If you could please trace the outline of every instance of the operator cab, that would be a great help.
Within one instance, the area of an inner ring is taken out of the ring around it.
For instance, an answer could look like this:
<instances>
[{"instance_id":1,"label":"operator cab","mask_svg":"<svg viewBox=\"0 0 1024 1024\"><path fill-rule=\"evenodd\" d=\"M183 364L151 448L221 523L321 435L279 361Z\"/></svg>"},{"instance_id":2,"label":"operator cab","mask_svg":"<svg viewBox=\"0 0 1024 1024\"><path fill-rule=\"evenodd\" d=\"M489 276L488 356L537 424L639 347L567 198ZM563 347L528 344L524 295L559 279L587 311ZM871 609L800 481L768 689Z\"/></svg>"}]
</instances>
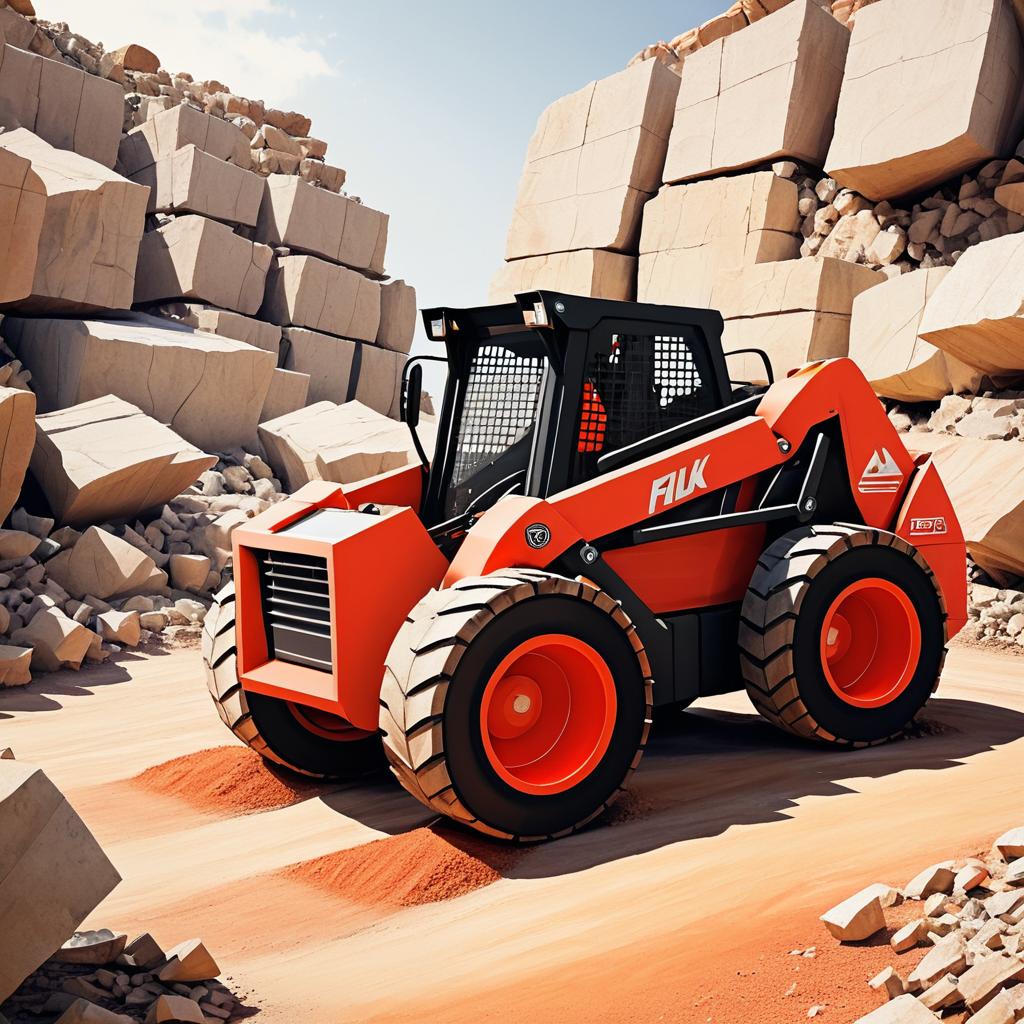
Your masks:
<instances>
[{"instance_id":1,"label":"operator cab","mask_svg":"<svg viewBox=\"0 0 1024 1024\"><path fill-rule=\"evenodd\" d=\"M439 418L436 449L429 467L421 513L436 537L461 534L476 517L508 493L545 497L680 442L680 431L694 423L694 435L744 416L764 387L745 385L733 390L721 341L723 321L719 313L708 310L614 301L538 291L517 295L516 302L465 309L437 308L422 313L428 336L447 347L448 378Z\"/></svg>"}]
</instances>

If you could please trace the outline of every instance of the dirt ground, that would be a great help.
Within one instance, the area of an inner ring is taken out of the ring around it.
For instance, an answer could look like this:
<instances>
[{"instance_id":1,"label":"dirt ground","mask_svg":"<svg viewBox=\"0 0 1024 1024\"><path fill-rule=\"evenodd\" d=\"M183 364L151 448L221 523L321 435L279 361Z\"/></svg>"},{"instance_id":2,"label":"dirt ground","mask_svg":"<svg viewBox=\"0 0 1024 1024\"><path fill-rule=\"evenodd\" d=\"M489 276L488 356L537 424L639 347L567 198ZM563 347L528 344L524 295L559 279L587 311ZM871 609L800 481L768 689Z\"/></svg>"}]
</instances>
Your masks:
<instances>
[{"instance_id":1,"label":"dirt ground","mask_svg":"<svg viewBox=\"0 0 1024 1024\"><path fill-rule=\"evenodd\" d=\"M435 826L414 801L388 781L346 787L298 786L266 774L222 727L206 694L197 650L124 657L118 664L44 677L27 688L0 692L0 744L45 767L103 843L125 880L93 915L90 925L152 931L164 944L202 935L236 988L253 992L258 1024L373 1022L678 1022L682 1024L797 1024L817 1005L824 1021L851 1022L878 1002L864 981L893 959L884 941L841 951L816 920L821 911L873 880L899 884L932 862L984 849L998 833L1024 822L1019 769L1024 761L1024 658L960 647L950 654L942 687L919 737L856 754L803 748L760 722L743 696L721 698L684 713L663 714L628 799L609 822L565 841L514 852Z\"/></svg>"}]
</instances>

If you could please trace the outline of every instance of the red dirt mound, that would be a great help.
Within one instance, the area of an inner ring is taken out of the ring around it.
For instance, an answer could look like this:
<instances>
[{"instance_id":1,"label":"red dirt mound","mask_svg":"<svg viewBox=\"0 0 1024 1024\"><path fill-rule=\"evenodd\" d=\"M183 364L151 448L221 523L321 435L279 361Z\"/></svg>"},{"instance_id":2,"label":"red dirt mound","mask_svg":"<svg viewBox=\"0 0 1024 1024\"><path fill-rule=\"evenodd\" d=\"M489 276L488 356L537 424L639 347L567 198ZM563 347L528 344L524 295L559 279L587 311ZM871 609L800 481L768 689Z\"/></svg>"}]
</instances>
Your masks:
<instances>
[{"instance_id":1,"label":"red dirt mound","mask_svg":"<svg viewBox=\"0 0 1024 1024\"><path fill-rule=\"evenodd\" d=\"M159 764L145 771L132 780L135 785L152 792L185 800L198 810L226 813L244 813L268 810L288 806L319 794L328 788L325 784L273 769L254 750L239 746L227 746L204 750Z\"/></svg>"},{"instance_id":2,"label":"red dirt mound","mask_svg":"<svg viewBox=\"0 0 1024 1024\"><path fill-rule=\"evenodd\" d=\"M350 901L375 906L408 907L449 900L489 885L503 877L502 869L514 861L517 852L442 829L421 828L298 864L286 870L287 876L307 883Z\"/></svg>"}]
</instances>

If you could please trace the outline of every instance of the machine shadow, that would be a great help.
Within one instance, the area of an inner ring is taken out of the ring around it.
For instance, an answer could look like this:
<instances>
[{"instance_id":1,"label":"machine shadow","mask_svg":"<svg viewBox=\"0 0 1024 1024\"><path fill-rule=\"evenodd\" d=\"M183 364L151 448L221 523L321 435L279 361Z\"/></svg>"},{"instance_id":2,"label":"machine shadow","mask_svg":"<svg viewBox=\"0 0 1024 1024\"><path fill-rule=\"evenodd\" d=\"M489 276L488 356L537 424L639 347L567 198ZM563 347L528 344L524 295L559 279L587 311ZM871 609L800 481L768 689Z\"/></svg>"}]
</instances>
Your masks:
<instances>
[{"instance_id":1,"label":"machine shadow","mask_svg":"<svg viewBox=\"0 0 1024 1024\"><path fill-rule=\"evenodd\" d=\"M334 810L390 835L426 826L508 878L541 878L571 873L673 844L718 835L733 826L783 820L798 802L812 796L840 797L853 792L841 780L853 778L881 778L909 770L941 771L958 767L962 760L1024 737L1024 713L961 699L935 699L904 740L865 750L837 751L812 747L782 733L754 714L692 708L661 713L642 763L619 802L587 830L556 842L521 848L488 841L428 814L390 779L342 788L319 798Z\"/></svg>"}]
</instances>

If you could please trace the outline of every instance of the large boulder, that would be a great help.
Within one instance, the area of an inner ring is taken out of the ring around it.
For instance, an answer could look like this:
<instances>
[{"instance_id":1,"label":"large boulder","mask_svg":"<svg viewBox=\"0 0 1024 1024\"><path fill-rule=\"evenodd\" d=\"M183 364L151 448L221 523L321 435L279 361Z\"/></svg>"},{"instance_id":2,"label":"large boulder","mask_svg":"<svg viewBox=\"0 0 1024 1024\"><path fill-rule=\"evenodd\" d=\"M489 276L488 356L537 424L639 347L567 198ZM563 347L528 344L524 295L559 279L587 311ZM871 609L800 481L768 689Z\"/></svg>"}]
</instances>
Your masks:
<instances>
[{"instance_id":1,"label":"large boulder","mask_svg":"<svg viewBox=\"0 0 1024 1024\"><path fill-rule=\"evenodd\" d=\"M27 625L13 632L11 639L13 643L32 650L31 669L42 672L53 672L65 668L78 670L95 641L99 638L82 624L67 616L58 607L47 607L36 612Z\"/></svg>"},{"instance_id":2,"label":"large boulder","mask_svg":"<svg viewBox=\"0 0 1024 1024\"><path fill-rule=\"evenodd\" d=\"M59 410L111 394L132 404L202 450L220 451L252 441L277 359L273 354L228 338L203 333L138 313L118 320L68 320L5 318L4 331L8 342L31 371L41 412Z\"/></svg>"},{"instance_id":3,"label":"large boulder","mask_svg":"<svg viewBox=\"0 0 1024 1024\"><path fill-rule=\"evenodd\" d=\"M137 303L158 302L173 299L192 299L249 315L257 313L263 300L266 278L274 254L269 247L248 240L235 233L226 225L204 217L189 215L179 217L144 235L139 247L135 297Z\"/></svg>"},{"instance_id":4,"label":"large boulder","mask_svg":"<svg viewBox=\"0 0 1024 1024\"><path fill-rule=\"evenodd\" d=\"M641 62L556 101L542 113L528 149L506 245L506 260L580 249L608 249L624 252L635 251L643 203L659 188L679 77L657 60Z\"/></svg>"},{"instance_id":5,"label":"large boulder","mask_svg":"<svg viewBox=\"0 0 1024 1024\"><path fill-rule=\"evenodd\" d=\"M42 181L32 169L29 160L9 150L0 149L0 304L15 302L28 296L32 291L36 262L46 207L46 194Z\"/></svg>"},{"instance_id":6,"label":"large boulder","mask_svg":"<svg viewBox=\"0 0 1024 1024\"><path fill-rule=\"evenodd\" d=\"M104 600L115 597L159 592L167 586L167 576L148 555L124 540L95 526L90 526L70 549L63 550L47 562L47 575L74 597L81 599L87 595Z\"/></svg>"},{"instance_id":7,"label":"large boulder","mask_svg":"<svg viewBox=\"0 0 1024 1024\"><path fill-rule=\"evenodd\" d=\"M269 246L286 246L294 250L378 275L383 274L389 217L353 199L329 192L292 175L271 174L267 179L255 238Z\"/></svg>"},{"instance_id":8,"label":"large boulder","mask_svg":"<svg viewBox=\"0 0 1024 1024\"><path fill-rule=\"evenodd\" d=\"M301 328L286 328L283 335L288 346L283 368L309 375L308 402L330 401L339 404L356 400L382 415L393 417L398 416L402 374L406 360L405 354Z\"/></svg>"},{"instance_id":9,"label":"large boulder","mask_svg":"<svg viewBox=\"0 0 1024 1024\"><path fill-rule=\"evenodd\" d=\"M204 152L192 143L185 147L161 158L131 175L131 180L150 188L148 212L172 214L195 213L234 225L254 227L257 221L265 180L243 168L235 166Z\"/></svg>"},{"instance_id":10,"label":"large boulder","mask_svg":"<svg viewBox=\"0 0 1024 1024\"><path fill-rule=\"evenodd\" d=\"M821 167L830 143L850 34L813 0L794 0L790 5L738 33L712 42L686 57L664 171L665 182L677 182L710 176L787 157Z\"/></svg>"},{"instance_id":11,"label":"large boulder","mask_svg":"<svg viewBox=\"0 0 1024 1024\"><path fill-rule=\"evenodd\" d=\"M415 288L409 285L401 278L383 283L380 287L380 321L376 337L376 345L397 352L408 353L412 345L418 316Z\"/></svg>"},{"instance_id":12,"label":"large boulder","mask_svg":"<svg viewBox=\"0 0 1024 1024\"><path fill-rule=\"evenodd\" d=\"M14 507L18 499L35 442L35 424L36 398L33 392L0 387L0 436L3 440L0 450L0 524L5 520Z\"/></svg>"},{"instance_id":13,"label":"large boulder","mask_svg":"<svg viewBox=\"0 0 1024 1024\"><path fill-rule=\"evenodd\" d=\"M904 402L937 401L949 393L975 390L981 383L982 374L924 340L918 334L927 303L951 268L936 267L900 275L858 295L853 304L850 332L849 355L856 361L879 395Z\"/></svg>"},{"instance_id":14,"label":"large boulder","mask_svg":"<svg viewBox=\"0 0 1024 1024\"><path fill-rule=\"evenodd\" d=\"M0 759L0 900L4 913L4 926L0 931L0 1003L7 999L28 975L48 959L121 880L118 874L79 816L40 768L15 760Z\"/></svg>"},{"instance_id":15,"label":"large boulder","mask_svg":"<svg viewBox=\"0 0 1024 1024\"><path fill-rule=\"evenodd\" d=\"M492 279L488 298L491 303L511 302L516 294L543 289L615 300L632 301L636 296L637 257L596 249L581 249L570 252L557 253L514 260L504 263Z\"/></svg>"},{"instance_id":16,"label":"large boulder","mask_svg":"<svg viewBox=\"0 0 1024 1024\"><path fill-rule=\"evenodd\" d=\"M832 143L824 165L833 179L875 201L928 189L994 157L1011 155L1022 130L1020 98L1024 87L1024 56L1011 0L886 0L860 10L853 30Z\"/></svg>"},{"instance_id":17,"label":"large boulder","mask_svg":"<svg viewBox=\"0 0 1024 1024\"><path fill-rule=\"evenodd\" d=\"M921 322L920 335L934 346L972 366L992 375L1011 375L1024 372L1024 235L1016 234L984 242L967 250L931 296Z\"/></svg>"},{"instance_id":18,"label":"large boulder","mask_svg":"<svg viewBox=\"0 0 1024 1024\"><path fill-rule=\"evenodd\" d=\"M645 206L641 237L637 297L640 301L699 307L709 306L715 280L722 271L767 262L794 260L799 256L800 238L799 190L793 182L768 171L692 183L665 189Z\"/></svg>"},{"instance_id":19,"label":"large boulder","mask_svg":"<svg viewBox=\"0 0 1024 1024\"><path fill-rule=\"evenodd\" d=\"M249 142L245 135L235 124L204 112L188 104L182 104L154 114L150 119L128 133L121 141L117 168L125 175L132 175L190 145L214 157L248 170L251 165Z\"/></svg>"},{"instance_id":20,"label":"large boulder","mask_svg":"<svg viewBox=\"0 0 1024 1024\"><path fill-rule=\"evenodd\" d=\"M148 192L144 187L126 180L93 160L56 148L26 129L0 133L0 148L28 160L43 189L44 209L38 244L33 252L22 251L18 254L32 264L32 284L29 293L15 304L19 312L72 312L103 308L128 309L132 305L138 249L143 230Z\"/></svg>"},{"instance_id":21,"label":"large boulder","mask_svg":"<svg viewBox=\"0 0 1024 1024\"><path fill-rule=\"evenodd\" d=\"M31 471L47 497L52 514L62 524L80 525L136 516L141 512L162 505L183 491L216 462L216 457L204 454L161 423L112 394L70 408L39 416Z\"/></svg>"},{"instance_id":22,"label":"large boulder","mask_svg":"<svg viewBox=\"0 0 1024 1024\"><path fill-rule=\"evenodd\" d=\"M270 464L290 492L313 480L325 480L338 483L350 483L407 465L413 458L411 436L407 426L379 414L356 401L340 405L327 401L322 401L260 425L259 437ZM424 434L421 426L421 437L431 440L428 429Z\"/></svg>"},{"instance_id":23,"label":"large boulder","mask_svg":"<svg viewBox=\"0 0 1024 1024\"><path fill-rule=\"evenodd\" d=\"M381 285L357 272L310 256L275 257L268 275L261 317L280 326L294 325L357 340L374 341L380 325L381 311Z\"/></svg>"},{"instance_id":24,"label":"large boulder","mask_svg":"<svg viewBox=\"0 0 1024 1024\"><path fill-rule=\"evenodd\" d=\"M52 146L73 152L108 169L113 168L117 157L124 115L124 94L119 84L87 73L59 60L49 60L11 45L3 45L0 36L0 125L10 128L23 128L35 133Z\"/></svg>"}]
</instances>

